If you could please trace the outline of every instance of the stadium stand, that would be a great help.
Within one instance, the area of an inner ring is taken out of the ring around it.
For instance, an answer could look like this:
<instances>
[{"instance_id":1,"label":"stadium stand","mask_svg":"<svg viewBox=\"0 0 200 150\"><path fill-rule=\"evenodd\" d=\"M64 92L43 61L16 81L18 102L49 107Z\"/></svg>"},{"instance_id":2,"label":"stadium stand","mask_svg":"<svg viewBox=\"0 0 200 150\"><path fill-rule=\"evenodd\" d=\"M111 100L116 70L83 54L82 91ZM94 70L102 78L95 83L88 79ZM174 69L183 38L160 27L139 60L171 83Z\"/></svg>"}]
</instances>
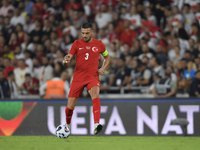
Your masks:
<instances>
[{"instance_id":1,"label":"stadium stand","mask_svg":"<svg viewBox=\"0 0 200 150\"><path fill-rule=\"evenodd\" d=\"M176 97L189 97L191 83L198 80L196 74L200 69L200 1L198 0L134 0L33 0L20 0L16 1L8 0L2 0L0 4L0 70L4 70L4 79L1 79L0 86L2 87L4 81L7 80L8 72L13 71L15 78L15 84L19 94L19 98L34 98L39 99L40 97L36 91L34 96L29 91L40 89L35 84L36 82L40 86L48 80L53 79L53 71L58 71L66 77L61 77L69 86L72 79L75 66L75 58L66 69L61 65L63 58L69 51L74 41L81 38L80 28L83 23L88 22L92 23L94 31L93 37L102 41L105 45L112 59L110 66L107 69L104 76L100 76L101 94L101 98L117 98L121 97L134 98L154 98L152 92L155 88L156 75L163 79L166 73L176 85L172 86L176 89ZM26 73L30 73L31 77L28 86L24 86ZM198 97L200 92L197 84L195 90L191 96ZM4 98L5 92L0 87L0 97ZM102 65L103 59L101 56L99 62L99 67ZM87 97L87 91L84 90L82 97ZM10 99L13 91L10 87Z\"/></svg>"}]
</instances>

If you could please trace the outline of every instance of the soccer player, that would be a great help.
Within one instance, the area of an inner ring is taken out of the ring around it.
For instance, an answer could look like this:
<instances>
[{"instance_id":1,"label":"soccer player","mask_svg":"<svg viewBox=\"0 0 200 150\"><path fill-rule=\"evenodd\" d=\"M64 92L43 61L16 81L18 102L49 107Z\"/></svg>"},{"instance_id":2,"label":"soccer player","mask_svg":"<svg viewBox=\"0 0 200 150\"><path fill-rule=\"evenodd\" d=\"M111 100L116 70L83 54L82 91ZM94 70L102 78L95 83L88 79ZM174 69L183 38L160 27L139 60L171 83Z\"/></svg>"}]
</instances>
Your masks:
<instances>
[{"instance_id":1,"label":"soccer player","mask_svg":"<svg viewBox=\"0 0 200 150\"><path fill-rule=\"evenodd\" d=\"M73 80L70 87L70 91L68 97L68 102L67 106L65 110L66 116L66 124L69 129L71 128L71 120L73 112L74 109L78 99L81 95L84 87L86 86L89 94L90 94L93 104L94 126L94 133L95 135L99 133L102 129L103 127L100 123L99 125L101 107L100 104L99 93L100 89L99 80L99 74L104 76L104 71L110 62L110 56L109 56L104 44L100 41L92 38L93 31L92 26L92 24L88 23L84 23L81 28L81 31L82 39L76 40L73 44L69 53L69 54L64 57L63 65L66 66L69 64L75 54L76 58L76 69L74 73ZM105 59L103 65L98 71L99 54L101 54Z\"/></svg>"}]
</instances>

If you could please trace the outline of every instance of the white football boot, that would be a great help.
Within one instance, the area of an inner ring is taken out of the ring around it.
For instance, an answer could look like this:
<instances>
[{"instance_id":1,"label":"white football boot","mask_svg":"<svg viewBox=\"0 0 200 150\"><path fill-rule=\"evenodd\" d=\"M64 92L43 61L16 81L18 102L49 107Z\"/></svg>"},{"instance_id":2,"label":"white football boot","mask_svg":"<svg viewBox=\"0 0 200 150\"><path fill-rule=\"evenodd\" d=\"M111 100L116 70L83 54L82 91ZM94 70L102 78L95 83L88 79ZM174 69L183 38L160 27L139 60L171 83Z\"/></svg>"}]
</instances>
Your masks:
<instances>
[{"instance_id":1,"label":"white football boot","mask_svg":"<svg viewBox=\"0 0 200 150\"><path fill-rule=\"evenodd\" d=\"M101 132L101 131L103 128L104 127L100 124L96 123L94 126L94 134L96 135Z\"/></svg>"},{"instance_id":2,"label":"white football boot","mask_svg":"<svg viewBox=\"0 0 200 150\"><path fill-rule=\"evenodd\" d=\"M71 124L65 124L65 126L67 126L70 131L71 129Z\"/></svg>"}]
</instances>

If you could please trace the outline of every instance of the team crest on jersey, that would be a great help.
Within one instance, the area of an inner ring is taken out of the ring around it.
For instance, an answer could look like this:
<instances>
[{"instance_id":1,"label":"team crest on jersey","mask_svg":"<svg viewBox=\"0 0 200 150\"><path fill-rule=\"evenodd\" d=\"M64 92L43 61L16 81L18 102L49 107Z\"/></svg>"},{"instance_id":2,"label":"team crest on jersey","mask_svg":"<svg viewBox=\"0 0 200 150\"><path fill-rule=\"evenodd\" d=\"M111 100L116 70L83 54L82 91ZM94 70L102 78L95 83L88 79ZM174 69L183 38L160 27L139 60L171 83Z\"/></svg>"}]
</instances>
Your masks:
<instances>
[{"instance_id":1,"label":"team crest on jersey","mask_svg":"<svg viewBox=\"0 0 200 150\"><path fill-rule=\"evenodd\" d=\"M90 49L92 47L86 46L86 49Z\"/></svg>"},{"instance_id":2,"label":"team crest on jersey","mask_svg":"<svg viewBox=\"0 0 200 150\"><path fill-rule=\"evenodd\" d=\"M92 47L92 51L95 52L99 51L98 50L98 48L96 47Z\"/></svg>"}]
</instances>

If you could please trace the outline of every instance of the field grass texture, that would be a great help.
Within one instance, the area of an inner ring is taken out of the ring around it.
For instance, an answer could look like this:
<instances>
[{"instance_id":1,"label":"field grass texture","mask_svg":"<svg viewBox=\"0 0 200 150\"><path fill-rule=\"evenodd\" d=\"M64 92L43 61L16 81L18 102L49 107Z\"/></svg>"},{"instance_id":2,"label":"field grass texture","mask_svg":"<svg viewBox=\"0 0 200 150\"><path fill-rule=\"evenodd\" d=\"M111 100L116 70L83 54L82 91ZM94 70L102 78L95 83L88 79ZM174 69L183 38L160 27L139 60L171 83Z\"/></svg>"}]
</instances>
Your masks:
<instances>
[{"instance_id":1,"label":"field grass texture","mask_svg":"<svg viewBox=\"0 0 200 150\"><path fill-rule=\"evenodd\" d=\"M72 150L200 150L200 137L150 137L134 136L130 137L126 136L71 136L66 139L60 139L54 136L0 136L0 149L3 150L25 150L23 149L30 150Z\"/></svg>"}]
</instances>

